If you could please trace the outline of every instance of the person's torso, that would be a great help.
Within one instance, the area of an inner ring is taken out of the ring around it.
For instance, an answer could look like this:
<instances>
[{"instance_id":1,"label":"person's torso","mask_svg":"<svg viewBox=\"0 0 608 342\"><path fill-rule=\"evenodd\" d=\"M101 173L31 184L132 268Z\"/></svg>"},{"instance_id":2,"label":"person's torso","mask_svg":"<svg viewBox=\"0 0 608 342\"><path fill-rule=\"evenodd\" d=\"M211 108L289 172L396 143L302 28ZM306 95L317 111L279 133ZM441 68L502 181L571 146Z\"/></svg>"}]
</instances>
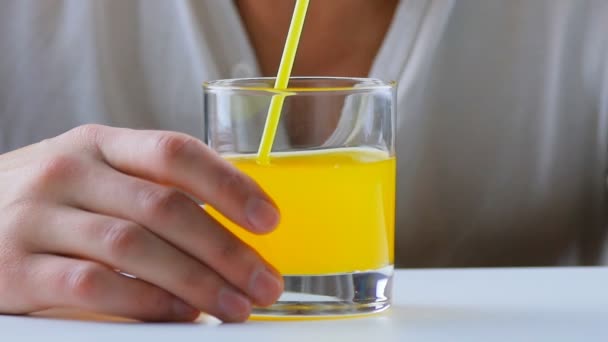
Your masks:
<instances>
[{"instance_id":1,"label":"person's torso","mask_svg":"<svg viewBox=\"0 0 608 342\"><path fill-rule=\"evenodd\" d=\"M608 21L607 6L601 1L549 0L529 2L465 0L461 1L403 0L369 76L398 80L398 157L397 266L461 266L540 265L572 262L597 263L605 226L605 178L608 119L608 85L606 41L599 26ZM50 137L78 125L93 122L126 127L177 130L202 138L201 82L212 79L258 76L255 57L231 1L147 0L109 1L51 0L7 0L0 12L0 153Z\"/></svg>"}]
</instances>

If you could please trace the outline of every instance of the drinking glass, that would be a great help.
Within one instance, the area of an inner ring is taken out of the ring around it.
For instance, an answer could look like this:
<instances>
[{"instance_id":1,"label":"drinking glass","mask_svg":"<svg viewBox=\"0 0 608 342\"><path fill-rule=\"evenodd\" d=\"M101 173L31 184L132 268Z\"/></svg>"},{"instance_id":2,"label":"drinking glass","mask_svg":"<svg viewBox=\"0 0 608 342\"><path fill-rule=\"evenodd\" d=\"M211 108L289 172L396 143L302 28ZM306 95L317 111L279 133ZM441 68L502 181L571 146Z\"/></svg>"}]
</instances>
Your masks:
<instances>
[{"instance_id":1,"label":"drinking glass","mask_svg":"<svg viewBox=\"0 0 608 342\"><path fill-rule=\"evenodd\" d=\"M334 316L378 313L390 306L394 255L395 180L396 174L395 143L395 84L374 79L301 77L290 79L290 88L280 91L273 90L274 78L237 79L213 81L204 84L205 139L207 144L239 169L253 178L276 201L281 213L281 222L275 231L266 235L254 235L239 227L209 206L204 208L241 239L254 248L284 276L285 291L276 304L269 307L254 307L254 316L288 317ZM280 121L269 162L260 162L257 154L272 96L284 96L284 101Z\"/></svg>"}]
</instances>

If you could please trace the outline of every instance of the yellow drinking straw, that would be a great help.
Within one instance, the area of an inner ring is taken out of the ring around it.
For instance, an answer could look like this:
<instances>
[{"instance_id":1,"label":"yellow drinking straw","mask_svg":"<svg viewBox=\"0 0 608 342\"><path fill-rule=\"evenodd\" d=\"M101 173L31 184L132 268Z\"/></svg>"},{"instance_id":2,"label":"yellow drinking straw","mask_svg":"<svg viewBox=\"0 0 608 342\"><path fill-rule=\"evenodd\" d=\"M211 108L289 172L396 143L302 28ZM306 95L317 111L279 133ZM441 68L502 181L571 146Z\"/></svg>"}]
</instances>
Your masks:
<instances>
[{"instance_id":1,"label":"yellow drinking straw","mask_svg":"<svg viewBox=\"0 0 608 342\"><path fill-rule=\"evenodd\" d=\"M274 90L286 90L288 86L304 23L309 3L309 0L297 0L282 57L275 83ZM276 94L272 98L258 152L258 163L263 164L268 164L280 117L286 94Z\"/></svg>"}]
</instances>

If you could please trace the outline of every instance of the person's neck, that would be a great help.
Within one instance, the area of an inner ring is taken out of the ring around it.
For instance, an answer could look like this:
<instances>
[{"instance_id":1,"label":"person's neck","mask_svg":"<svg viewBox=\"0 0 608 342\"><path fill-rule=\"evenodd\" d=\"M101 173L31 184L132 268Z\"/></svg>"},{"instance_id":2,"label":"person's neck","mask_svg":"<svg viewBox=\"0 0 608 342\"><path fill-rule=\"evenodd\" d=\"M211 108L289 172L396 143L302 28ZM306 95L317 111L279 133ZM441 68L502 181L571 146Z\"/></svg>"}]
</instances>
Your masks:
<instances>
[{"instance_id":1,"label":"person's neck","mask_svg":"<svg viewBox=\"0 0 608 342\"><path fill-rule=\"evenodd\" d=\"M309 76L367 76L392 20L398 0L322 0L320 1L311 1L303 34L292 75ZM295 1L279 0L235 0L253 46L256 52L262 73L267 77L276 74L280 60Z\"/></svg>"}]
</instances>

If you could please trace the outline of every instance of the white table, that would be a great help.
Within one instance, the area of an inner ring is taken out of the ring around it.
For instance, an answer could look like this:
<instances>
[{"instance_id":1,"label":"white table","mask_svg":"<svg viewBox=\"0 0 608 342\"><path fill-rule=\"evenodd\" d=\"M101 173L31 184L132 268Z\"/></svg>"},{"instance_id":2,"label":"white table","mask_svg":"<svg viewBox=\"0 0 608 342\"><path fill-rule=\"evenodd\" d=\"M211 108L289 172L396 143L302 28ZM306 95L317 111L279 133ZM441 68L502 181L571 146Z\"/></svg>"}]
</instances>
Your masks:
<instances>
[{"instance_id":1,"label":"white table","mask_svg":"<svg viewBox=\"0 0 608 342\"><path fill-rule=\"evenodd\" d=\"M200 341L314 341L348 342L353 341L474 341L608 341L608 268L555 268L548 269L399 270L396 275L394 306L390 311L373 317L342 320L293 322L250 322L243 324L221 325L211 322L188 324L157 324L97 322L46 318L0 316L0 341L64 342L71 341L164 341L177 342Z\"/></svg>"}]
</instances>

